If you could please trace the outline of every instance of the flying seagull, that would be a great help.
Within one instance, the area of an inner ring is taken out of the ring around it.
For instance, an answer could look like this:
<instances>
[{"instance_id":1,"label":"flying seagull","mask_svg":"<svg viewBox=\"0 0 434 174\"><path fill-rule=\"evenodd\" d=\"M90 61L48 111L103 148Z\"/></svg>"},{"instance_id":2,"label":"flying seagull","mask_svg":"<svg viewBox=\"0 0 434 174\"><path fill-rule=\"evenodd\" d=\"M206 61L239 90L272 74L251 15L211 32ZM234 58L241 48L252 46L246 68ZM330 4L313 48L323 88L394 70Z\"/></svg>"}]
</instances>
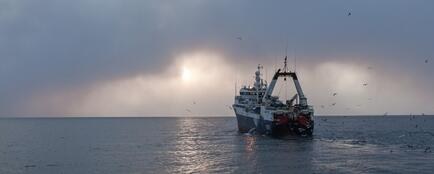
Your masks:
<instances>
[{"instance_id":1,"label":"flying seagull","mask_svg":"<svg viewBox=\"0 0 434 174\"><path fill-rule=\"evenodd\" d=\"M363 86L367 86L368 84L369 83L364 83Z\"/></svg>"},{"instance_id":2,"label":"flying seagull","mask_svg":"<svg viewBox=\"0 0 434 174\"><path fill-rule=\"evenodd\" d=\"M235 39L242 40L244 39L242 37L238 37Z\"/></svg>"},{"instance_id":3,"label":"flying seagull","mask_svg":"<svg viewBox=\"0 0 434 174\"><path fill-rule=\"evenodd\" d=\"M336 104L337 103L332 103L332 106L335 106Z\"/></svg>"},{"instance_id":4,"label":"flying seagull","mask_svg":"<svg viewBox=\"0 0 434 174\"><path fill-rule=\"evenodd\" d=\"M333 96L336 96L337 94L338 93L333 93Z\"/></svg>"},{"instance_id":5,"label":"flying seagull","mask_svg":"<svg viewBox=\"0 0 434 174\"><path fill-rule=\"evenodd\" d=\"M428 63L428 59L427 60L426 58L425 63Z\"/></svg>"},{"instance_id":6,"label":"flying seagull","mask_svg":"<svg viewBox=\"0 0 434 174\"><path fill-rule=\"evenodd\" d=\"M351 16L353 14L350 12L348 12L347 16Z\"/></svg>"}]
</instances>

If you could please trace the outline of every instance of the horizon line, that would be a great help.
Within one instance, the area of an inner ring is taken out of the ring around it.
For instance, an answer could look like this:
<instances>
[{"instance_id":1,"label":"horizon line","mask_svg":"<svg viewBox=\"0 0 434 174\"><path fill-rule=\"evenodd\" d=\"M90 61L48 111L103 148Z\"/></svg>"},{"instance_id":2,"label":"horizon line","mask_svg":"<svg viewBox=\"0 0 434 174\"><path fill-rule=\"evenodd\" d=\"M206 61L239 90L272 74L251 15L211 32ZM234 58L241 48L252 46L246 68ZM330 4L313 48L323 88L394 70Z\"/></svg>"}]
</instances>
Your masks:
<instances>
[{"instance_id":1,"label":"horizon line","mask_svg":"<svg viewBox=\"0 0 434 174\"><path fill-rule=\"evenodd\" d=\"M231 116L227 115L221 115L199 116L182 116L170 115L168 116L5 116L7 117L0 116L0 119L12 119L16 118L20 119L33 118L230 118L228 117L236 118L236 116L232 115ZM419 114L418 115L412 114L413 115L408 114L404 114L384 115L380 115L368 114L364 115L358 114L353 115L335 114L326 114L322 115L316 115L313 117L390 117L411 116L434 116L433 114L423 114L425 115Z\"/></svg>"}]
</instances>

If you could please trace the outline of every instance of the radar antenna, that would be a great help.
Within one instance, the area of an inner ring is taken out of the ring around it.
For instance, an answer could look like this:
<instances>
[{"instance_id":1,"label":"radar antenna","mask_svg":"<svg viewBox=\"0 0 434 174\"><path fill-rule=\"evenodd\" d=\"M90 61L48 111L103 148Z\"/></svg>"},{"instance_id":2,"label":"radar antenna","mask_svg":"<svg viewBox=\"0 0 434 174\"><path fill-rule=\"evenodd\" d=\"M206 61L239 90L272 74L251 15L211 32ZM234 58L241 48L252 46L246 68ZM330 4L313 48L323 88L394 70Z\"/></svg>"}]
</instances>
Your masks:
<instances>
[{"instance_id":1,"label":"radar antenna","mask_svg":"<svg viewBox=\"0 0 434 174\"><path fill-rule=\"evenodd\" d=\"M284 69L283 67L284 72L288 72L287 63L287 56L285 56L284 61ZM284 77L284 81L286 81L286 77Z\"/></svg>"}]
</instances>

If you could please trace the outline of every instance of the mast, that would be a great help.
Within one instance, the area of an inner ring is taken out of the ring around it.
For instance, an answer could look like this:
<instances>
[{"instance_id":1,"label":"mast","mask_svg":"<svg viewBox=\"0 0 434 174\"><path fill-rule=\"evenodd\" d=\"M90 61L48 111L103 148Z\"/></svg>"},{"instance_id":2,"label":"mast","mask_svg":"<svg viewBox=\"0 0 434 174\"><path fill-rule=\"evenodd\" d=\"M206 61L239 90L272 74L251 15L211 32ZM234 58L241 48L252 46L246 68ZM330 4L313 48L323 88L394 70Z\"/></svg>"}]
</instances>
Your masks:
<instances>
[{"instance_id":1,"label":"mast","mask_svg":"<svg viewBox=\"0 0 434 174\"><path fill-rule=\"evenodd\" d=\"M259 98L259 91L262 87L261 79L260 75L261 75L260 69L263 67L259 64L258 63L257 71L255 73L255 81L254 86L256 91L256 95L257 103L260 103L261 102Z\"/></svg>"}]
</instances>

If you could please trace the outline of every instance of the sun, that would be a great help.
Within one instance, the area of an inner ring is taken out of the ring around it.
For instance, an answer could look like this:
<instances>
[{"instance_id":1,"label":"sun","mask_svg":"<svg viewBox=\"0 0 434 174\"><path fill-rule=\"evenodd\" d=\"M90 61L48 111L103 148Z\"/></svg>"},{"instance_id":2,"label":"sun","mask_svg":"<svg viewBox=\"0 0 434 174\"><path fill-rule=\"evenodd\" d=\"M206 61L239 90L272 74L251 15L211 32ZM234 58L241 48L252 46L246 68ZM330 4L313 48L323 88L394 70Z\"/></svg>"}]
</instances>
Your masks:
<instances>
[{"instance_id":1,"label":"sun","mask_svg":"<svg viewBox=\"0 0 434 174\"><path fill-rule=\"evenodd\" d=\"M190 69L186 67L184 67L182 68L181 77L183 81L190 81L192 78L192 73Z\"/></svg>"}]
</instances>

